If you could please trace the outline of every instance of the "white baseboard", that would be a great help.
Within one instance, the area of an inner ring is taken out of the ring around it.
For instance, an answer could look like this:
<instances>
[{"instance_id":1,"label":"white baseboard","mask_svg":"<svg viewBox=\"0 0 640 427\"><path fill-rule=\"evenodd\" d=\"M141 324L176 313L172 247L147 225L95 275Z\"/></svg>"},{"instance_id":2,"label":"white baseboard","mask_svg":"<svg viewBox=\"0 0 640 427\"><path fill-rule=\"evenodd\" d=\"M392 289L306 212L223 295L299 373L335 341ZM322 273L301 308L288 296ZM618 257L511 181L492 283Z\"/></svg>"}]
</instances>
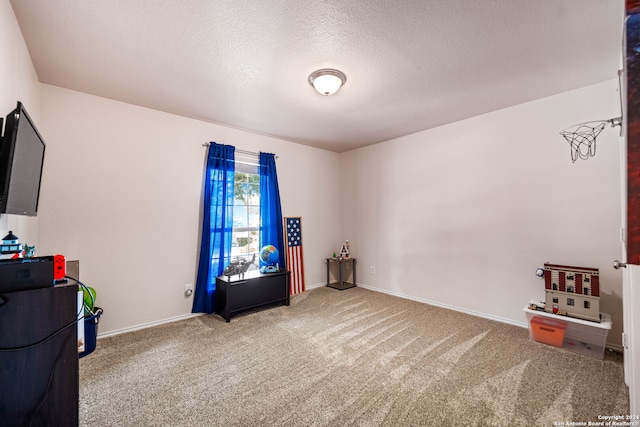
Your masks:
<instances>
[{"instance_id":1,"label":"white baseboard","mask_svg":"<svg viewBox=\"0 0 640 427\"><path fill-rule=\"evenodd\" d=\"M204 313L190 313L187 314L165 319L134 326L111 331L107 332L103 334L98 333L97 338L98 339L122 334L148 328L164 324L178 321L183 320L194 317L200 316Z\"/></svg>"},{"instance_id":2,"label":"white baseboard","mask_svg":"<svg viewBox=\"0 0 640 427\"><path fill-rule=\"evenodd\" d=\"M165 319L129 327L106 332L107 333L98 333L97 339L113 336L148 328L182 320L202 315L205 313L191 313L187 314ZM308 290L320 287L325 286L325 283L313 284L315 285L306 286L306 290Z\"/></svg>"},{"instance_id":3,"label":"white baseboard","mask_svg":"<svg viewBox=\"0 0 640 427\"><path fill-rule=\"evenodd\" d=\"M431 305L479 317L524 328L528 328L528 324L525 322L519 322L497 316L453 306L425 299L415 297L395 292L359 284L357 286L370 290L382 293Z\"/></svg>"},{"instance_id":4,"label":"white baseboard","mask_svg":"<svg viewBox=\"0 0 640 427\"><path fill-rule=\"evenodd\" d=\"M415 301L443 308L471 315L508 324L528 329L529 325L525 322L519 322L497 316L494 316L486 313L478 312L444 304L399 293L359 284L358 286L369 290ZM607 343L605 347L610 350L620 353L623 353L623 348L619 345Z\"/></svg>"},{"instance_id":5,"label":"white baseboard","mask_svg":"<svg viewBox=\"0 0 640 427\"><path fill-rule=\"evenodd\" d=\"M429 300L415 297L396 292L386 290L365 285L360 284L356 285L365 289L419 302L483 318L527 329L529 325L525 322L517 322L513 320L491 315L486 313L478 312L444 304ZM98 339L152 327L164 324L199 316L204 313L191 313L183 315L135 326L112 331L102 334L98 334ZM622 353L624 349L620 346L607 343L606 347L614 351ZM306 286L305 290L309 290L326 286L326 282Z\"/></svg>"},{"instance_id":6,"label":"white baseboard","mask_svg":"<svg viewBox=\"0 0 640 427\"><path fill-rule=\"evenodd\" d=\"M357 286L365 289L390 295L427 304L443 308L492 320L524 328L528 328L528 324L525 322L516 322L512 320L479 312L468 310L453 306L451 306L433 301L415 297L400 293L369 286L358 283ZM321 283L305 287L308 290L326 286L326 283Z\"/></svg>"}]
</instances>

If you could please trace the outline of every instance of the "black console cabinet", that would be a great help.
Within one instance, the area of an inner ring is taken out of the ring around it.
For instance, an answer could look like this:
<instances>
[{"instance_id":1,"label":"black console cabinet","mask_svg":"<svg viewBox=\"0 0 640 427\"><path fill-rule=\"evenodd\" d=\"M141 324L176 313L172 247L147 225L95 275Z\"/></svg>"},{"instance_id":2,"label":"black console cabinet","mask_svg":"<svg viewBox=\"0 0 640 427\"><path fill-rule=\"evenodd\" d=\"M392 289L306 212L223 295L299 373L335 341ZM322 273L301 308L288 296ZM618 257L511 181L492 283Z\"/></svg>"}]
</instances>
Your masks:
<instances>
[{"instance_id":1,"label":"black console cabinet","mask_svg":"<svg viewBox=\"0 0 640 427\"><path fill-rule=\"evenodd\" d=\"M258 307L279 303L290 306L290 291L289 287L290 273L286 271L273 273L261 274L257 271L246 272L243 277L236 275L230 277L221 276L216 279L216 289L215 300L216 308L215 312L220 315L229 323L231 316L240 312Z\"/></svg>"},{"instance_id":2,"label":"black console cabinet","mask_svg":"<svg viewBox=\"0 0 640 427\"><path fill-rule=\"evenodd\" d=\"M15 292L0 293L0 426L78 426L79 372L77 336L78 285L67 285Z\"/></svg>"}]
</instances>

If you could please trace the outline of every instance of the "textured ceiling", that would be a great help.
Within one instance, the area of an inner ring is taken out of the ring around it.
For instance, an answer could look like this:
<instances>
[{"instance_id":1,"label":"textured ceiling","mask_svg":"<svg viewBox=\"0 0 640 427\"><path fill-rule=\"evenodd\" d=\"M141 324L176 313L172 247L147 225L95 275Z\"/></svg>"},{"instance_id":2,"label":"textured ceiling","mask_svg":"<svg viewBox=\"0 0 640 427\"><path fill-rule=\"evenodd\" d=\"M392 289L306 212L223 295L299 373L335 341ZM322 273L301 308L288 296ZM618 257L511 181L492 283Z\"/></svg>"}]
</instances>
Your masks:
<instances>
[{"instance_id":1,"label":"textured ceiling","mask_svg":"<svg viewBox=\"0 0 640 427\"><path fill-rule=\"evenodd\" d=\"M10 0L41 82L150 108L341 152L562 92L616 78L622 59L623 0L402 0L300 0L296 1L216 0ZM327 98L316 93L307 81L309 74L320 68L338 68L347 75L347 84L336 94Z\"/></svg>"}]
</instances>

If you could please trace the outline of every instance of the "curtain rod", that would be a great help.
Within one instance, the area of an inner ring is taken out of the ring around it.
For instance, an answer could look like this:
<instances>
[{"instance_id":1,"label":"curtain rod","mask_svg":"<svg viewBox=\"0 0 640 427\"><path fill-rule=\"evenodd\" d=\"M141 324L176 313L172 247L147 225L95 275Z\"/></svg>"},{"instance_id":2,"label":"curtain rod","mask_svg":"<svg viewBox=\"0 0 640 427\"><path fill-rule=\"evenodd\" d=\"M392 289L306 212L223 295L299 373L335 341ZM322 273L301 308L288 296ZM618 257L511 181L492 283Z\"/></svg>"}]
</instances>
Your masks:
<instances>
[{"instance_id":1,"label":"curtain rod","mask_svg":"<svg viewBox=\"0 0 640 427\"><path fill-rule=\"evenodd\" d=\"M236 147L235 152L248 155L259 156L260 153L246 150L238 149ZM211 144L208 142L202 144L203 147L209 147ZM276 160L278 157L276 154L275 156Z\"/></svg>"}]
</instances>

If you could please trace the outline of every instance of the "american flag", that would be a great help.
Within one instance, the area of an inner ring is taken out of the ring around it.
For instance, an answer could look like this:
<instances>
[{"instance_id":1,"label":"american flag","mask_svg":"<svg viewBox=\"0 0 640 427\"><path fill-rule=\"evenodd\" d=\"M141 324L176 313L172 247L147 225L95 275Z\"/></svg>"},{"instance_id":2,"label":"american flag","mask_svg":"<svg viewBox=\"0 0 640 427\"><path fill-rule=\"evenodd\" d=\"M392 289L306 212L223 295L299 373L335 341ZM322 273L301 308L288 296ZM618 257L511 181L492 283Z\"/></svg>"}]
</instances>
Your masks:
<instances>
[{"instance_id":1,"label":"american flag","mask_svg":"<svg viewBox=\"0 0 640 427\"><path fill-rule=\"evenodd\" d=\"M291 273L290 284L290 294L294 295L305 291L303 258L302 247L301 222L301 217L287 217L285 220L287 239L287 266Z\"/></svg>"}]
</instances>

